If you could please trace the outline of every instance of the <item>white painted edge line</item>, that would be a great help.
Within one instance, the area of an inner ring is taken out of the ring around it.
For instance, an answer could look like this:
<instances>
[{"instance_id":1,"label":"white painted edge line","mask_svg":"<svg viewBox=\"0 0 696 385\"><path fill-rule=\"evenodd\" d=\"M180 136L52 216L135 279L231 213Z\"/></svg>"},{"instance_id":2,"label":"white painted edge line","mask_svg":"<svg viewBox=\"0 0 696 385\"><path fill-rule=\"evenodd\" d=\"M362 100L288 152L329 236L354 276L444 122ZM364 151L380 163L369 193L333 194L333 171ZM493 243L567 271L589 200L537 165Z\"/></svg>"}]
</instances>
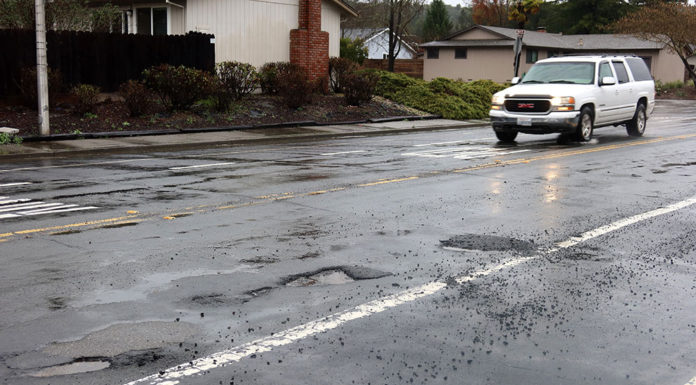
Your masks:
<instances>
[{"instance_id":1,"label":"white painted edge line","mask_svg":"<svg viewBox=\"0 0 696 385\"><path fill-rule=\"evenodd\" d=\"M0 187L10 187L15 186L26 185L33 184L30 182L18 182L16 183L12 183L0 184Z\"/></svg>"},{"instance_id":2,"label":"white painted edge line","mask_svg":"<svg viewBox=\"0 0 696 385\"><path fill-rule=\"evenodd\" d=\"M357 150L353 151L345 151L341 152L325 153L319 154L322 156L328 156L346 154L359 153L363 153L368 152L365 150Z\"/></svg>"},{"instance_id":3,"label":"white painted edge line","mask_svg":"<svg viewBox=\"0 0 696 385\"><path fill-rule=\"evenodd\" d=\"M233 348L221 351L185 364L170 368L158 374L151 375L125 384L134 385L146 383L153 385L177 385L182 378L194 375L239 361L254 354L271 351L275 347L287 345L291 343L338 327L347 322L382 312L389 309L437 293L448 285L443 282L436 281L359 305L347 310L330 315ZM513 259L487 269L454 278L460 284L472 281L507 268L513 267L531 260L537 259L541 256L570 247L641 221L682 209L696 203L696 195L686 200L658 209L626 218L584 233L578 237L574 237L567 241L557 243L555 247L544 252L531 256ZM696 385L695 378L685 385Z\"/></svg>"},{"instance_id":4,"label":"white painted edge line","mask_svg":"<svg viewBox=\"0 0 696 385\"><path fill-rule=\"evenodd\" d=\"M173 167L169 168L169 170L176 170L193 169L197 168L214 167L222 166L227 165L231 165L236 164L233 162L226 162L222 163L217 163L198 165L191 166Z\"/></svg>"}]
</instances>

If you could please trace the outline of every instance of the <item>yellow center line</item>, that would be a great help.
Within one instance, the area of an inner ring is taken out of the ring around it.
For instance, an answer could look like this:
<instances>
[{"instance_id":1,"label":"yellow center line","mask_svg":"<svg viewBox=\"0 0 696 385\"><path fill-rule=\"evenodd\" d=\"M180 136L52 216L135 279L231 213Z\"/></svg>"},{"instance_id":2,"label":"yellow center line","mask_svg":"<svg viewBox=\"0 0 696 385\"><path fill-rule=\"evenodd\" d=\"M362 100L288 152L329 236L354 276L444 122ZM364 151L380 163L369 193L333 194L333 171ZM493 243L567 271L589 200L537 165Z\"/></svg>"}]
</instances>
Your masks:
<instances>
[{"instance_id":1,"label":"yellow center line","mask_svg":"<svg viewBox=\"0 0 696 385\"><path fill-rule=\"evenodd\" d=\"M108 223L116 222L135 218L137 215L130 215L121 217L98 220L77 223L71 224L54 226L42 228L23 230L13 232L5 233L0 234L0 238L5 238L14 236L19 235L23 235L35 233L48 232L62 230L72 228L83 227L103 224Z\"/></svg>"},{"instance_id":2,"label":"yellow center line","mask_svg":"<svg viewBox=\"0 0 696 385\"><path fill-rule=\"evenodd\" d=\"M200 213L243 208L278 201L343 191L349 188L361 188L416 180L424 177L452 173L462 173L479 170L510 165L523 164L538 161L612 150L636 146L696 137L696 133L690 134L635 141L627 143L609 145L569 151L561 151L543 155L526 158L520 158L503 161L498 159L493 162L461 169L456 169L448 171L438 171L428 172L420 176L414 176L383 180L373 182L304 193L292 193L272 194L256 197L257 200L235 204L216 206L205 205L197 206L195 212ZM159 214L139 214L134 215L55 226L42 228L23 230L5 233L0 233L0 243L6 241L13 236L47 232L53 232L67 229L100 225L132 219L138 217L140 222L147 218L154 219L160 218ZM183 213L179 212L161 215L163 219L172 220L180 216L191 215L192 213L188 211ZM138 212L130 210L129 214ZM94 228L102 228L105 226L97 226Z\"/></svg>"}]
</instances>

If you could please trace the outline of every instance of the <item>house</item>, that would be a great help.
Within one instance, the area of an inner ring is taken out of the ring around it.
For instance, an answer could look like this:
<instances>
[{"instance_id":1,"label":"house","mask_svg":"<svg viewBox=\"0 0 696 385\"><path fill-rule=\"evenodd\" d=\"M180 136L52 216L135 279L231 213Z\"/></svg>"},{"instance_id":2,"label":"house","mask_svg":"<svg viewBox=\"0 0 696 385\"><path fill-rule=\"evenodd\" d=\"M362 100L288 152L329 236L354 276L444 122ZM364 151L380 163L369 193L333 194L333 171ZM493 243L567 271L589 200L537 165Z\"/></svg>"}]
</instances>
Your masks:
<instances>
[{"instance_id":1,"label":"house","mask_svg":"<svg viewBox=\"0 0 696 385\"><path fill-rule=\"evenodd\" d=\"M307 69L312 79L328 73L328 57L339 56L340 42L340 23L342 17L357 16L356 11L343 0L151 0L116 0L115 4L122 9L122 32L155 35L177 35L193 31L213 34L215 38L215 52L216 62L235 61L250 63L258 68L267 62L288 61L298 63Z\"/></svg>"},{"instance_id":2,"label":"house","mask_svg":"<svg viewBox=\"0 0 696 385\"><path fill-rule=\"evenodd\" d=\"M430 80L437 77L467 80L488 79L498 82L509 82L513 76L514 46L518 30L506 28L477 25L441 40L422 44L426 51L424 59L424 80ZM664 45L626 35L607 34L603 35L568 35L549 33L542 31L524 31L520 62L519 75L524 74L537 60L560 55L595 54L632 54L642 57L650 69L654 78L663 82L680 81L684 80L684 67L679 57L667 49Z\"/></svg>"},{"instance_id":3,"label":"house","mask_svg":"<svg viewBox=\"0 0 696 385\"><path fill-rule=\"evenodd\" d=\"M389 52L389 28L365 28L363 29L357 28L355 29L344 29L342 32L344 38L349 38L353 40L357 38L363 40L365 46L368 50L368 59L382 59L386 58ZM395 59L415 59L417 56L417 50L397 36L397 46L398 54Z\"/></svg>"}]
</instances>

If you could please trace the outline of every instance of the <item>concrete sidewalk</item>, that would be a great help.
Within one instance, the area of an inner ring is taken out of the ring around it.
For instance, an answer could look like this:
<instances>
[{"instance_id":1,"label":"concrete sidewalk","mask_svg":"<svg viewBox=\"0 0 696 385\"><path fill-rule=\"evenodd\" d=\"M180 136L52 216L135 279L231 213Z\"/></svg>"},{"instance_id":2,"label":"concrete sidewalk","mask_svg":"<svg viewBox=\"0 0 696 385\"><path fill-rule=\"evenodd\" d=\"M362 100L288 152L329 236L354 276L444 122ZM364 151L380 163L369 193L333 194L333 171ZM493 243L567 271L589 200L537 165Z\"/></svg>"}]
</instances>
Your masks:
<instances>
[{"instance_id":1,"label":"concrete sidewalk","mask_svg":"<svg viewBox=\"0 0 696 385\"><path fill-rule=\"evenodd\" d=\"M341 136L374 135L399 132L436 130L484 126L489 123L484 120L463 121L440 119L400 121L316 126L306 126L275 128L257 128L222 131L215 131L158 135L134 133L114 133L115 137L92 139L84 139L40 141L26 141L20 145L0 145L0 160L16 159L96 152L137 152L174 149L183 147L204 148L216 145L283 140L292 141L306 141L314 139Z\"/></svg>"}]
</instances>

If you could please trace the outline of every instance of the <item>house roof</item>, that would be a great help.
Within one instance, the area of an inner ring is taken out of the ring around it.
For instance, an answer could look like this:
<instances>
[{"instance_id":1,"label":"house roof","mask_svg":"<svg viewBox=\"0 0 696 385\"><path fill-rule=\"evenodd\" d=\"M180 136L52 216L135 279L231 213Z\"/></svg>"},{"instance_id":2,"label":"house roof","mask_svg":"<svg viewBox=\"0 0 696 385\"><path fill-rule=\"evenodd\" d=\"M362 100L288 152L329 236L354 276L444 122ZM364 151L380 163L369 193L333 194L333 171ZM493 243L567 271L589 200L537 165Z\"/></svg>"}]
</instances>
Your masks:
<instances>
[{"instance_id":1,"label":"house roof","mask_svg":"<svg viewBox=\"0 0 696 385\"><path fill-rule=\"evenodd\" d=\"M630 35L606 34L565 35L560 34L524 30L523 45L533 47L541 47L568 50L606 50L649 49L663 49L663 44L637 38ZM451 35L440 41L435 41L422 44L423 47L428 47L489 46L512 46L517 36L517 29L477 25ZM458 40L454 38L475 29L479 29L500 37L500 39L480 40Z\"/></svg>"},{"instance_id":2,"label":"house roof","mask_svg":"<svg viewBox=\"0 0 696 385\"><path fill-rule=\"evenodd\" d=\"M346 1L342 0L330 0L340 7L343 10L350 15L354 17L358 17L359 16L356 10L349 4Z\"/></svg>"},{"instance_id":3,"label":"house roof","mask_svg":"<svg viewBox=\"0 0 696 385\"><path fill-rule=\"evenodd\" d=\"M382 35L388 33L389 28L357 28L353 29L343 29L343 37L347 37L351 39L359 38L363 40L365 44L369 44L370 41L377 38ZM415 54L417 51L410 45L402 39L397 37L403 47Z\"/></svg>"}]
</instances>

